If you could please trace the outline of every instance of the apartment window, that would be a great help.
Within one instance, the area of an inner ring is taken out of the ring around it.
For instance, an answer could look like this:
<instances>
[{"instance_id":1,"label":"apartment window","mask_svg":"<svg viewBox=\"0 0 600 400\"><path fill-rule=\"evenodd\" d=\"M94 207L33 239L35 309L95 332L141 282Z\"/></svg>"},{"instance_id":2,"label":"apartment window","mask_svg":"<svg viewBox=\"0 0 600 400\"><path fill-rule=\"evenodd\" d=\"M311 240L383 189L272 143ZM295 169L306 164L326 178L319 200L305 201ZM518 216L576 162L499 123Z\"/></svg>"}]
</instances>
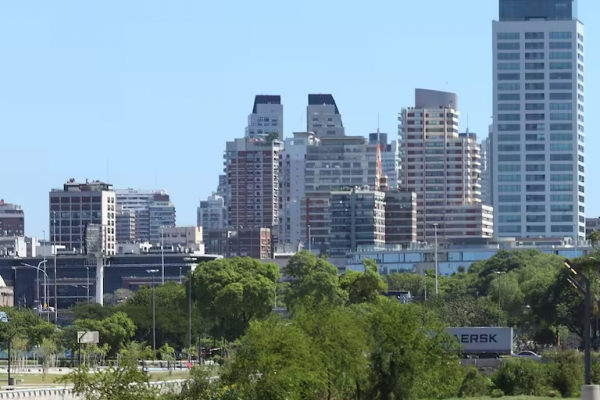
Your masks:
<instances>
[{"instance_id":1,"label":"apartment window","mask_svg":"<svg viewBox=\"0 0 600 400\"><path fill-rule=\"evenodd\" d=\"M551 62L550 65L550 69L553 70L571 70L573 66L573 63L571 62Z\"/></svg>"},{"instance_id":2,"label":"apartment window","mask_svg":"<svg viewBox=\"0 0 600 400\"><path fill-rule=\"evenodd\" d=\"M546 220L545 215L529 215L526 217L526 221L529 223L545 223Z\"/></svg>"},{"instance_id":3,"label":"apartment window","mask_svg":"<svg viewBox=\"0 0 600 400\"><path fill-rule=\"evenodd\" d=\"M553 184L555 185L550 185L550 190L553 192L572 192L573 190L573 185L565 184Z\"/></svg>"},{"instance_id":4,"label":"apartment window","mask_svg":"<svg viewBox=\"0 0 600 400\"><path fill-rule=\"evenodd\" d=\"M531 213L544 213L545 211L545 205L527 205L526 208L526 212Z\"/></svg>"},{"instance_id":5,"label":"apartment window","mask_svg":"<svg viewBox=\"0 0 600 400\"><path fill-rule=\"evenodd\" d=\"M526 191L529 192L544 192L545 190L545 185L526 185Z\"/></svg>"},{"instance_id":6,"label":"apartment window","mask_svg":"<svg viewBox=\"0 0 600 400\"><path fill-rule=\"evenodd\" d=\"M519 175L499 175L498 178L499 182L520 182L521 180L521 176Z\"/></svg>"},{"instance_id":7,"label":"apartment window","mask_svg":"<svg viewBox=\"0 0 600 400\"><path fill-rule=\"evenodd\" d=\"M551 134L550 136L550 140L553 141L572 141L573 139L573 135L571 134Z\"/></svg>"},{"instance_id":8,"label":"apartment window","mask_svg":"<svg viewBox=\"0 0 600 400\"><path fill-rule=\"evenodd\" d=\"M556 225L552 225L551 228L551 232L556 233L572 233L573 231L573 226L569 225L565 226Z\"/></svg>"},{"instance_id":9,"label":"apartment window","mask_svg":"<svg viewBox=\"0 0 600 400\"><path fill-rule=\"evenodd\" d=\"M526 93L525 95L525 99L528 100L544 100L545 96L545 94L543 93Z\"/></svg>"},{"instance_id":10,"label":"apartment window","mask_svg":"<svg viewBox=\"0 0 600 400\"><path fill-rule=\"evenodd\" d=\"M520 155L518 154L499 154L498 157L498 161L501 162L519 162L520 160Z\"/></svg>"},{"instance_id":11,"label":"apartment window","mask_svg":"<svg viewBox=\"0 0 600 400\"><path fill-rule=\"evenodd\" d=\"M520 60L520 53L497 53L497 56L498 60Z\"/></svg>"},{"instance_id":12,"label":"apartment window","mask_svg":"<svg viewBox=\"0 0 600 400\"><path fill-rule=\"evenodd\" d=\"M518 213L521 212L521 205L503 205L499 206L499 212L503 213L514 212Z\"/></svg>"},{"instance_id":13,"label":"apartment window","mask_svg":"<svg viewBox=\"0 0 600 400\"><path fill-rule=\"evenodd\" d=\"M497 35L497 39L500 40L519 40L520 38L520 33L518 32L498 32Z\"/></svg>"},{"instance_id":14,"label":"apartment window","mask_svg":"<svg viewBox=\"0 0 600 400\"><path fill-rule=\"evenodd\" d=\"M573 164L551 164L550 167L550 171L554 172L569 171L573 171ZM571 177L569 180L570 182L572 179L572 174Z\"/></svg>"},{"instance_id":15,"label":"apartment window","mask_svg":"<svg viewBox=\"0 0 600 400\"><path fill-rule=\"evenodd\" d=\"M550 146L550 151L572 151L573 149L573 145L570 143L551 143Z\"/></svg>"},{"instance_id":16,"label":"apartment window","mask_svg":"<svg viewBox=\"0 0 600 400\"><path fill-rule=\"evenodd\" d=\"M572 49L572 42L550 42L549 44L549 48L552 49L564 49L562 50L568 49Z\"/></svg>"},{"instance_id":17,"label":"apartment window","mask_svg":"<svg viewBox=\"0 0 600 400\"><path fill-rule=\"evenodd\" d=\"M498 151L505 152L516 152L520 151L520 145L518 144L505 144L501 145L498 145Z\"/></svg>"},{"instance_id":18,"label":"apartment window","mask_svg":"<svg viewBox=\"0 0 600 400\"><path fill-rule=\"evenodd\" d=\"M525 39L528 40L540 39L544 39L544 32L526 32L525 35Z\"/></svg>"},{"instance_id":19,"label":"apartment window","mask_svg":"<svg viewBox=\"0 0 600 400\"><path fill-rule=\"evenodd\" d=\"M560 121L565 120L572 120L573 116L573 114L571 113L550 113L550 120L556 120Z\"/></svg>"},{"instance_id":20,"label":"apartment window","mask_svg":"<svg viewBox=\"0 0 600 400\"><path fill-rule=\"evenodd\" d=\"M499 63L498 66L498 70L520 70L520 63Z\"/></svg>"},{"instance_id":21,"label":"apartment window","mask_svg":"<svg viewBox=\"0 0 600 400\"><path fill-rule=\"evenodd\" d=\"M551 212L573 212L573 206L571 205L570 205L555 204L551 205Z\"/></svg>"},{"instance_id":22,"label":"apartment window","mask_svg":"<svg viewBox=\"0 0 600 400\"><path fill-rule=\"evenodd\" d=\"M519 172L520 170L520 165L508 164L502 164L498 165L498 171L501 172Z\"/></svg>"},{"instance_id":23,"label":"apartment window","mask_svg":"<svg viewBox=\"0 0 600 400\"><path fill-rule=\"evenodd\" d=\"M500 195L498 196L500 204L501 203L517 203L521 202L521 196L519 195Z\"/></svg>"},{"instance_id":24,"label":"apartment window","mask_svg":"<svg viewBox=\"0 0 600 400\"><path fill-rule=\"evenodd\" d=\"M545 232L545 226L527 226L526 229L527 233L541 233Z\"/></svg>"},{"instance_id":25,"label":"apartment window","mask_svg":"<svg viewBox=\"0 0 600 400\"><path fill-rule=\"evenodd\" d=\"M572 59L573 57L573 53L571 52L550 52L550 59Z\"/></svg>"},{"instance_id":26,"label":"apartment window","mask_svg":"<svg viewBox=\"0 0 600 400\"><path fill-rule=\"evenodd\" d=\"M545 139L545 135L543 134L526 134L526 141L544 141Z\"/></svg>"},{"instance_id":27,"label":"apartment window","mask_svg":"<svg viewBox=\"0 0 600 400\"><path fill-rule=\"evenodd\" d=\"M526 165L526 171L529 172L544 172L545 170L545 165L543 164L530 164ZM545 175L528 175L528 177L531 176L538 176L544 178L545 178Z\"/></svg>"},{"instance_id":28,"label":"apartment window","mask_svg":"<svg viewBox=\"0 0 600 400\"><path fill-rule=\"evenodd\" d=\"M527 154L526 157L526 161L530 162L534 162L545 161L545 154Z\"/></svg>"},{"instance_id":29,"label":"apartment window","mask_svg":"<svg viewBox=\"0 0 600 400\"><path fill-rule=\"evenodd\" d=\"M520 78L520 74L518 73L498 73L497 75L497 79L501 81L512 80L519 80Z\"/></svg>"},{"instance_id":30,"label":"apartment window","mask_svg":"<svg viewBox=\"0 0 600 400\"><path fill-rule=\"evenodd\" d=\"M519 131L520 129L520 125L518 124L498 124L498 130L501 131Z\"/></svg>"},{"instance_id":31,"label":"apartment window","mask_svg":"<svg viewBox=\"0 0 600 400\"><path fill-rule=\"evenodd\" d=\"M526 131L535 131L539 130L541 131L545 130L545 124L526 124Z\"/></svg>"},{"instance_id":32,"label":"apartment window","mask_svg":"<svg viewBox=\"0 0 600 400\"><path fill-rule=\"evenodd\" d=\"M499 217L499 222L502 223L521 223L521 216L517 215L502 215L500 216Z\"/></svg>"},{"instance_id":33,"label":"apartment window","mask_svg":"<svg viewBox=\"0 0 600 400\"><path fill-rule=\"evenodd\" d=\"M572 202L573 200L573 195L570 195L562 194L560 195L551 195L551 202Z\"/></svg>"},{"instance_id":34,"label":"apartment window","mask_svg":"<svg viewBox=\"0 0 600 400\"><path fill-rule=\"evenodd\" d=\"M528 50L543 50L544 48L544 43L542 42L527 42L529 43L525 43L525 49Z\"/></svg>"},{"instance_id":35,"label":"apartment window","mask_svg":"<svg viewBox=\"0 0 600 400\"><path fill-rule=\"evenodd\" d=\"M502 104L498 104L498 110L501 111L519 111L520 109L520 104L518 103L506 103Z\"/></svg>"},{"instance_id":36,"label":"apartment window","mask_svg":"<svg viewBox=\"0 0 600 400\"><path fill-rule=\"evenodd\" d=\"M545 145L543 144L527 144L526 147L526 151L544 151L545 149Z\"/></svg>"},{"instance_id":37,"label":"apartment window","mask_svg":"<svg viewBox=\"0 0 600 400\"><path fill-rule=\"evenodd\" d=\"M570 32L550 32L549 37L552 41L552 39L557 40L572 39L572 33Z\"/></svg>"},{"instance_id":38,"label":"apartment window","mask_svg":"<svg viewBox=\"0 0 600 400\"><path fill-rule=\"evenodd\" d=\"M527 175L526 177L526 181L531 182L541 182L545 181L545 175Z\"/></svg>"},{"instance_id":39,"label":"apartment window","mask_svg":"<svg viewBox=\"0 0 600 400\"><path fill-rule=\"evenodd\" d=\"M545 104L543 103L528 103L525 105L525 109L528 110L544 110L545 108Z\"/></svg>"},{"instance_id":40,"label":"apartment window","mask_svg":"<svg viewBox=\"0 0 600 400\"><path fill-rule=\"evenodd\" d=\"M497 43L497 49L500 50L519 50L520 48L520 43L518 42L501 42Z\"/></svg>"},{"instance_id":41,"label":"apartment window","mask_svg":"<svg viewBox=\"0 0 600 400\"><path fill-rule=\"evenodd\" d=\"M533 53L525 53L525 59L528 60L543 60L544 58L544 53L542 52L537 52Z\"/></svg>"},{"instance_id":42,"label":"apartment window","mask_svg":"<svg viewBox=\"0 0 600 400\"><path fill-rule=\"evenodd\" d=\"M545 114L526 114L525 119L528 121L533 121L544 120L545 118Z\"/></svg>"},{"instance_id":43,"label":"apartment window","mask_svg":"<svg viewBox=\"0 0 600 400\"><path fill-rule=\"evenodd\" d=\"M545 195L527 195L526 198L526 202L545 202Z\"/></svg>"},{"instance_id":44,"label":"apartment window","mask_svg":"<svg viewBox=\"0 0 600 400\"><path fill-rule=\"evenodd\" d=\"M553 72L555 73L550 73L550 79L553 80L572 80L573 78L573 74L570 72Z\"/></svg>"},{"instance_id":45,"label":"apartment window","mask_svg":"<svg viewBox=\"0 0 600 400\"><path fill-rule=\"evenodd\" d=\"M544 90L545 87L544 82L540 82L538 83L526 83L525 86L525 90Z\"/></svg>"},{"instance_id":46,"label":"apartment window","mask_svg":"<svg viewBox=\"0 0 600 400\"><path fill-rule=\"evenodd\" d=\"M498 142L509 142L520 141L520 135L518 134L497 134L496 137Z\"/></svg>"},{"instance_id":47,"label":"apartment window","mask_svg":"<svg viewBox=\"0 0 600 400\"><path fill-rule=\"evenodd\" d=\"M567 123L557 123L553 124L550 124L550 130L553 131L568 131L573 130L573 124Z\"/></svg>"},{"instance_id":48,"label":"apartment window","mask_svg":"<svg viewBox=\"0 0 600 400\"><path fill-rule=\"evenodd\" d=\"M572 93L550 93L550 100L572 100Z\"/></svg>"},{"instance_id":49,"label":"apartment window","mask_svg":"<svg viewBox=\"0 0 600 400\"><path fill-rule=\"evenodd\" d=\"M498 83L497 87L498 91L519 91L520 89L520 83Z\"/></svg>"},{"instance_id":50,"label":"apartment window","mask_svg":"<svg viewBox=\"0 0 600 400\"><path fill-rule=\"evenodd\" d=\"M520 99L520 94L518 93L500 93L502 94L498 94L498 101L519 101Z\"/></svg>"},{"instance_id":51,"label":"apartment window","mask_svg":"<svg viewBox=\"0 0 600 400\"><path fill-rule=\"evenodd\" d=\"M549 179L553 182L572 182L574 179L574 175L572 174L551 174L551 179Z\"/></svg>"},{"instance_id":52,"label":"apartment window","mask_svg":"<svg viewBox=\"0 0 600 400\"><path fill-rule=\"evenodd\" d=\"M571 154L550 154L550 161L573 161L573 155Z\"/></svg>"},{"instance_id":53,"label":"apartment window","mask_svg":"<svg viewBox=\"0 0 600 400\"><path fill-rule=\"evenodd\" d=\"M528 80L543 80L545 76L545 74L543 73L525 73L525 79Z\"/></svg>"},{"instance_id":54,"label":"apartment window","mask_svg":"<svg viewBox=\"0 0 600 400\"><path fill-rule=\"evenodd\" d=\"M518 225L514 226L499 226L499 232L502 233L520 233L521 231L521 227Z\"/></svg>"},{"instance_id":55,"label":"apartment window","mask_svg":"<svg viewBox=\"0 0 600 400\"><path fill-rule=\"evenodd\" d=\"M498 116L498 120L501 121L519 121L520 119L520 114L499 114Z\"/></svg>"},{"instance_id":56,"label":"apartment window","mask_svg":"<svg viewBox=\"0 0 600 400\"><path fill-rule=\"evenodd\" d=\"M572 90L573 88L573 83L571 82L550 82L549 89L552 90Z\"/></svg>"}]
</instances>

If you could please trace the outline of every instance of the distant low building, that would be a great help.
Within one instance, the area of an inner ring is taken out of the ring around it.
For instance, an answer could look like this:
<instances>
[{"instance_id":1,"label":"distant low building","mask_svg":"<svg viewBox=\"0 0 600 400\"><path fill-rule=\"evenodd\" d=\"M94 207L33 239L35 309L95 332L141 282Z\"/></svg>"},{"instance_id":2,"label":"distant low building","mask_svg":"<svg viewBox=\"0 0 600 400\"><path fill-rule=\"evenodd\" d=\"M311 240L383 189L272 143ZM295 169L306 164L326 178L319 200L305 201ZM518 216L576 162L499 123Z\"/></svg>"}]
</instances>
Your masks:
<instances>
[{"instance_id":1,"label":"distant low building","mask_svg":"<svg viewBox=\"0 0 600 400\"><path fill-rule=\"evenodd\" d=\"M221 255L225 257L233 257L238 256L259 259L273 259L272 234L270 228L244 228L236 230L230 229L209 230L206 236L208 238L205 244L205 253L210 254Z\"/></svg>"}]
</instances>

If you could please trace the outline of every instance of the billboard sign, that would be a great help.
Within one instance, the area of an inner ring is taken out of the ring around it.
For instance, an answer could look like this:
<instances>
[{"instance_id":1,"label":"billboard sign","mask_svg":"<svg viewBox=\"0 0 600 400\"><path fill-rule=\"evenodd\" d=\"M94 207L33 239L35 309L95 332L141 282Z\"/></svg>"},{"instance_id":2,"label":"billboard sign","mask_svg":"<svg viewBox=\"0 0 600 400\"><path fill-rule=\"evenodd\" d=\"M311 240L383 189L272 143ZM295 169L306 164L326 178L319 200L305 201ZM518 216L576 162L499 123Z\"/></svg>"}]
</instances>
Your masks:
<instances>
[{"instance_id":1,"label":"billboard sign","mask_svg":"<svg viewBox=\"0 0 600 400\"><path fill-rule=\"evenodd\" d=\"M97 331L78 331L77 333L78 343L82 344L85 343L99 343L99 332Z\"/></svg>"},{"instance_id":2,"label":"billboard sign","mask_svg":"<svg viewBox=\"0 0 600 400\"><path fill-rule=\"evenodd\" d=\"M502 327L481 327L467 328L454 327L447 328L447 332L454 336L463 348L463 353L488 353L511 354L513 343L513 329Z\"/></svg>"}]
</instances>

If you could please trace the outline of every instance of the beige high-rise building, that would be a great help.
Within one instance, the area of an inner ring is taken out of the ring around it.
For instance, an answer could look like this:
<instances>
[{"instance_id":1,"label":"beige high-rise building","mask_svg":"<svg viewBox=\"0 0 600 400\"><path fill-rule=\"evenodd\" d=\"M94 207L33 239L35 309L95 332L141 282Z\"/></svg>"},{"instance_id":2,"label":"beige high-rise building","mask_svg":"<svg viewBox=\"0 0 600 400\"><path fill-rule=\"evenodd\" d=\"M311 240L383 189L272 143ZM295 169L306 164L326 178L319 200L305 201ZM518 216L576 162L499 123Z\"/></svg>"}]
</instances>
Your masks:
<instances>
[{"instance_id":1,"label":"beige high-rise building","mask_svg":"<svg viewBox=\"0 0 600 400\"><path fill-rule=\"evenodd\" d=\"M436 229L438 237L448 239L470 237L493 237L493 210L491 206L481 204L481 149L475 134L459 133L458 123L459 119L457 94L421 89L415 89L415 106L403 109L399 116L399 131L401 147L401 180L403 188L417 194L417 240L433 242Z\"/></svg>"}]
</instances>

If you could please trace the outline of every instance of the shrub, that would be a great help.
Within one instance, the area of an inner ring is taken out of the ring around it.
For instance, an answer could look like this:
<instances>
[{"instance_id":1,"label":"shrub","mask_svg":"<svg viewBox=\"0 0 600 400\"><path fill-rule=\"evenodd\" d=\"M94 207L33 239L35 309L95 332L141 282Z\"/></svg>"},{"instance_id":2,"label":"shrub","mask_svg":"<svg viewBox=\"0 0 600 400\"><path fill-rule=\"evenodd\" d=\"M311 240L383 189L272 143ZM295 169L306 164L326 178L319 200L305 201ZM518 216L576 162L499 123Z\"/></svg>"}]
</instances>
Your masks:
<instances>
[{"instance_id":1,"label":"shrub","mask_svg":"<svg viewBox=\"0 0 600 400\"><path fill-rule=\"evenodd\" d=\"M489 395L491 391L491 382L489 378L475 369L476 368L471 368L467 373L461 385L459 392L459 397L463 398L470 397L485 397Z\"/></svg>"},{"instance_id":2,"label":"shrub","mask_svg":"<svg viewBox=\"0 0 600 400\"><path fill-rule=\"evenodd\" d=\"M580 393L580 386L583 381L583 360L580 354L573 350L566 350L562 351L544 354L544 360L550 361L547 365L549 381L552 387L558 391L565 398L570 398L579 397Z\"/></svg>"},{"instance_id":3,"label":"shrub","mask_svg":"<svg viewBox=\"0 0 600 400\"><path fill-rule=\"evenodd\" d=\"M504 392L502 390L498 389L494 389L491 393L491 397L494 398L499 398L504 396Z\"/></svg>"},{"instance_id":4,"label":"shrub","mask_svg":"<svg viewBox=\"0 0 600 400\"><path fill-rule=\"evenodd\" d=\"M526 395L533 396L542 396L548 393L548 388L547 369L545 365L534 360L522 359L516 359L505 362L492 376L492 381L496 387L501 390L505 395L512 396Z\"/></svg>"}]
</instances>

